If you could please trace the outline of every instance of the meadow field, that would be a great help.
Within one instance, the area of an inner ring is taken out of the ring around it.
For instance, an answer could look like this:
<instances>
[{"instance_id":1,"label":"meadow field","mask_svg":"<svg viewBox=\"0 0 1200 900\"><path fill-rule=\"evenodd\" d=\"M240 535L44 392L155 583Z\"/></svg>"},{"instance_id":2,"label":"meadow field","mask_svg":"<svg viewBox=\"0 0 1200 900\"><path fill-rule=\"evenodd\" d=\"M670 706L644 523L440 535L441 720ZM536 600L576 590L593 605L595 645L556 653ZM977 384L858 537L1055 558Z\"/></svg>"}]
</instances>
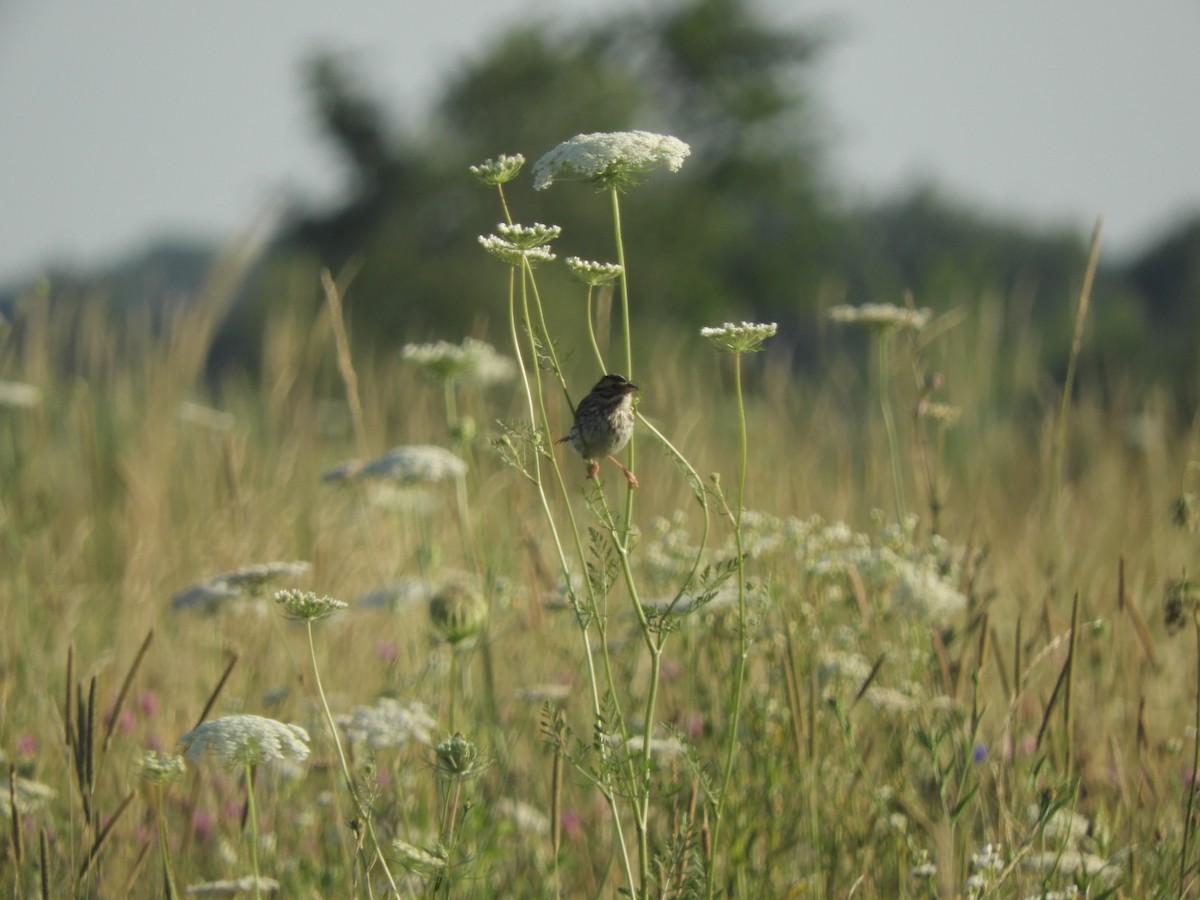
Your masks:
<instances>
[{"instance_id":1,"label":"meadow field","mask_svg":"<svg viewBox=\"0 0 1200 900\"><path fill-rule=\"evenodd\" d=\"M208 291L150 321L115 328L99 300L55 313L49 290L27 296L0 340L0 576L4 849L0 877L13 897L285 896L640 897L1138 897L1195 895L1200 638L1189 568L1200 510L1196 431L1163 397L1080 381L1068 390L1046 370L1027 306L1003 296L891 298L790 323L713 324L711 334L631 330L627 304L652 306L632 275L553 299L536 291L550 237L517 227L495 234L496 283L480 286L482 333L360 355L341 321L354 281L326 276L319 311L298 303L269 322L257 376L212 378L205 363L243 265L237 246L214 269ZM594 481L564 436L576 403L607 368L639 385L633 489L607 460ZM819 335L820 358L799 366L789 351L795 328Z\"/></svg>"}]
</instances>

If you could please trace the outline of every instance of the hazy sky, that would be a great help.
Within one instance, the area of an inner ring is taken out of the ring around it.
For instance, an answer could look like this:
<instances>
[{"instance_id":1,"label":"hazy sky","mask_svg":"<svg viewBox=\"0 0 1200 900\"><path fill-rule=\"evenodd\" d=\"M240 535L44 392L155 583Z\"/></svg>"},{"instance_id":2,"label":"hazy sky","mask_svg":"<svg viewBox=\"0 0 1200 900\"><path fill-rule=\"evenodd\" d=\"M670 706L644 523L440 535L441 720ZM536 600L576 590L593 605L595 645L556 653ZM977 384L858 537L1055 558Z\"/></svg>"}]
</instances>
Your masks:
<instances>
[{"instance_id":1,"label":"hazy sky","mask_svg":"<svg viewBox=\"0 0 1200 900\"><path fill-rule=\"evenodd\" d=\"M299 77L299 61L313 48L355 50L376 89L394 99L396 115L413 114L455 67L506 26L532 16L570 23L595 14L596 0L441 0L414 4L403 0L105 0L0 0L0 283L54 261L89 263L137 249L159 235L221 236L244 224L284 187L320 196L337 186L335 162L313 128ZM843 34L816 70L815 87L835 130L829 163L846 198L882 196L916 179L941 185L960 197L1040 223L1073 224L1086 232L1098 213L1104 213L1108 254L1133 252L1187 212L1200 210L1200 52L1200 0L1003 0L966 4L947 0L763 0L764 9L793 21L837 21ZM614 0L613 6L647 6L652 0Z\"/></svg>"}]
</instances>

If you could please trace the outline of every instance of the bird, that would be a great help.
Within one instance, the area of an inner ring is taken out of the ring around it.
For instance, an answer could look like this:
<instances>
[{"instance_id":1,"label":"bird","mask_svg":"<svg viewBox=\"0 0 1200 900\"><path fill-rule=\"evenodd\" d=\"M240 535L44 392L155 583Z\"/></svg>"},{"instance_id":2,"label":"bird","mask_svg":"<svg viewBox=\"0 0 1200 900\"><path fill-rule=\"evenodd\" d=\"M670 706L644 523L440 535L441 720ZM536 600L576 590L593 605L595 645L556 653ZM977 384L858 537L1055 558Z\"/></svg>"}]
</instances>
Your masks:
<instances>
[{"instance_id":1,"label":"bird","mask_svg":"<svg viewBox=\"0 0 1200 900\"><path fill-rule=\"evenodd\" d=\"M574 422L568 434L556 442L568 442L584 459L589 461L588 478L595 478L600 468L599 459L606 457L619 467L630 485L637 488L639 484L633 473L613 455L625 447L633 433L634 425L633 395L639 388L620 374L611 373L605 375L580 402L574 413Z\"/></svg>"}]
</instances>

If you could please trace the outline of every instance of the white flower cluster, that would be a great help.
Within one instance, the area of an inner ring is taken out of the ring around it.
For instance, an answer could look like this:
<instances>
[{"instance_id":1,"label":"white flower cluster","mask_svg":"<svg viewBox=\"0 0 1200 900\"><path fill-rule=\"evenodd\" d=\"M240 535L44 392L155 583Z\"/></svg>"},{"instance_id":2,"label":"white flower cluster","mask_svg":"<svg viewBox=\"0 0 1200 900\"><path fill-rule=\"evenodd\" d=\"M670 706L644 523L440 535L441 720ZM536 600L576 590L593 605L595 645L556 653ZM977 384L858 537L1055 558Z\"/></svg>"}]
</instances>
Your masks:
<instances>
[{"instance_id":1,"label":"white flower cluster","mask_svg":"<svg viewBox=\"0 0 1200 900\"><path fill-rule=\"evenodd\" d=\"M280 888L279 882L274 879L263 877L245 876L238 879L227 879L191 885L186 888L185 893L189 895L202 896L231 897L241 894L260 893L265 894L278 892Z\"/></svg>"},{"instance_id":2,"label":"white flower cluster","mask_svg":"<svg viewBox=\"0 0 1200 900\"><path fill-rule=\"evenodd\" d=\"M709 340L722 352L740 353L757 351L766 339L775 335L777 331L777 323L757 323L743 322L739 324L727 323L718 327L706 327L701 329L701 335Z\"/></svg>"},{"instance_id":3,"label":"white flower cluster","mask_svg":"<svg viewBox=\"0 0 1200 900\"><path fill-rule=\"evenodd\" d=\"M509 381L516 376L516 365L511 359L497 352L489 343L468 337L457 345L444 341L422 344L408 344L403 347L401 353L403 360L415 365L423 377L432 382L474 382L485 386Z\"/></svg>"},{"instance_id":4,"label":"white flower cluster","mask_svg":"<svg viewBox=\"0 0 1200 900\"><path fill-rule=\"evenodd\" d=\"M478 240L485 251L506 265L517 266L525 262L532 264L553 261L556 257L548 248L548 243L561 235L561 226L547 226L539 223L529 226L502 223L496 227L499 234L479 236Z\"/></svg>"},{"instance_id":5,"label":"white flower cluster","mask_svg":"<svg viewBox=\"0 0 1200 900\"><path fill-rule=\"evenodd\" d=\"M831 308L829 314L832 321L844 324L856 324L880 330L903 329L907 328L919 331L927 325L932 316L932 309L911 309L890 304L865 304L860 306L841 305Z\"/></svg>"},{"instance_id":6,"label":"white flower cluster","mask_svg":"<svg viewBox=\"0 0 1200 900\"><path fill-rule=\"evenodd\" d=\"M173 780L183 774L187 768L184 757L156 750L146 750L135 764L136 772L141 779L153 783L162 784Z\"/></svg>"},{"instance_id":7,"label":"white flower cluster","mask_svg":"<svg viewBox=\"0 0 1200 900\"><path fill-rule=\"evenodd\" d=\"M747 509L743 515L743 546L755 560L781 552L795 557L813 587L825 595L844 596L857 582L881 608L906 614L933 625L943 625L966 609L967 600L957 587L961 567L945 540L935 535L922 547L915 540L916 517L912 517L902 525L879 525L876 535L856 532L843 523L826 524L820 517L783 519ZM723 548L726 555L734 552L731 544Z\"/></svg>"},{"instance_id":8,"label":"white flower cluster","mask_svg":"<svg viewBox=\"0 0 1200 900\"><path fill-rule=\"evenodd\" d=\"M576 178L609 186L623 186L633 182L637 175L664 164L671 173L678 171L691 151L687 144L675 137L643 131L581 134L561 143L545 154L533 165L534 190L546 189L557 179Z\"/></svg>"},{"instance_id":9,"label":"white flower cluster","mask_svg":"<svg viewBox=\"0 0 1200 900\"><path fill-rule=\"evenodd\" d=\"M469 166L470 173L483 183L491 185L501 185L514 179L525 162L524 156L518 153L513 155L501 154L495 159L487 159L482 164Z\"/></svg>"},{"instance_id":10,"label":"white flower cluster","mask_svg":"<svg viewBox=\"0 0 1200 900\"><path fill-rule=\"evenodd\" d=\"M309 756L309 735L302 727L255 715L241 714L222 717L204 722L178 739L180 749L189 760L197 762L206 755L212 755L220 765L231 767L279 762L301 762Z\"/></svg>"},{"instance_id":11,"label":"white flower cluster","mask_svg":"<svg viewBox=\"0 0 1200 900\"><path fill-rule=\"evenodd\" d=\"M6 407L14 409L34 409L40 406L42 402L42 392L37 386L21 382L0 381L0 407Z\"/></svg>"},{"instance_id":12,"label":"white flower cluster","mask_svg":"<svg viewBox=\"0 0 1200 900\"><path fill-rule=\"evenodd\" d=\"M351 715L337 717L337 723L341 725L352 742L369 746L375 749L402 747L413 741L425 745L432 745L436 721L426 706L418 702L406 704L391 698L382 698L373 707L357 706Z\"/></svg>"},{"instance_id":13,"label":"white flower cluster","mask_svg":"<svg viewBox=\"0 0 1200 900\"><path fill-rule=\"evenodd\" d=\"M344 463L323 474L322 480L328 482L340 482L369 479L386 479L405 484L434 483L465 475L467 470L466 462L450 451L433 445L411 445L397 447L374 459L366 461L355 460Z\"/></svg>"},{"instance_id":14,"label":"white flower cluster","mask_svg":"<svg viewBox=\"0 0 1200 900\"><path fill-rule=\"evenodd\" d=\"M275 597L276 603L283 607L286 617L298 621L316 621L325 618L342 609L347 608L348 603L326 596L318 597L314 592L289 589L276 592Z\"/></svg>"},{"instance_id":15,"label":"white flower cluster","mask_svg":"<svg viewBox=\"0 0 1200 900\"><path fill-rule=\"evenodd\" d=\"M268 584L286 579L295 579L310 573L311 563L304 561L277 561L248 566L222 574L188 587L172 597L171 604L173 610L197 609L204 612L213 612L226 602L257 597Z\"/></svg>"},{"instance_id":16,"label":"white flower cluster","mask_svg":"<svg viewBox=\"0 0 1200 900\"><path fill-rule=\"evenodd\" d=\"M590 286L597 286L615 281L623 272L623 267L618 264L584 260L578 257L568 257L564 260L568 268L577 279Z\"/></svg>"},{"instance_id":17,"label":"white flower cluster","mask_svg":"<svg viewBox=\"0 0 1200 900\"><path fill-rule=\"evenodd\" d=\"M12 816L12 800L15 799L18 815L27 815L42 808L57 795L55 789L45 784L18 776L15 782L11 781L9 774L0 776L0 813L7 817Z\"/></svg>"}]
</instances>

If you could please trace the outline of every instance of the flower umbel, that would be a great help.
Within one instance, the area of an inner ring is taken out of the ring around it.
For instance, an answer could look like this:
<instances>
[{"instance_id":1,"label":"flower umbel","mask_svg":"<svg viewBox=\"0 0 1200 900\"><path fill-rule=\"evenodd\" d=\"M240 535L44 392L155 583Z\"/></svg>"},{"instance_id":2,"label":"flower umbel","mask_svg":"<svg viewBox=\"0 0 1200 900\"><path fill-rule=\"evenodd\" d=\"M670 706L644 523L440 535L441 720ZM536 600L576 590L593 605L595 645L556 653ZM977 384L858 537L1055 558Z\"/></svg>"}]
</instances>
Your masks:
<instances>
[{"instance_id":1,"label":"flower umbel","mask_svg":"<svg viewBox=\"0 0 1200 900\"><path fill-rule=\"evenodd\" d=\"M540 223L535 223L530 226L501 223L497 225L496 230L503 239L523 250L530 250L542 247L561 235L562 227L556 225L550 226Z\"/></svg>"},{"instance_id":2,"label":"flower umbel","mask_svg":"<svg viewBox=\"0 0 1200 900\"><path fill-rule=\"evenodd\" d=\"M284 608L285 615L290 619L298 621L317 621L331 615L339 610L347 608L348 604L327 596L319 597L313 592L288 589L279 591L275 595L275 601Z\"/></svg>"},{"instance_id":3,"label":"flower umbel","mask_svg":"<svg viewBox=\"0 0 1200 900\"><path fill-rule=\"evenodd\" d=\"M153 783L162 784L173 780L185 772L186 764L182 756L155 750L146 750L136 764L136 770L139 777L143 780Z\"/></svg>"},{"instance_id":4,"label":"flower umbel","mask_svg":"<svg viewBox=\"0 0 1200 900\"><path fill-rule=\"evenodd\" d=\"M534 189L541 190L551 185L556 179L576 177L606 187L624 187L635 184L639 175L661 165L673 172L678 171L691 151L687 144L675 137L643 131L581 134L563 142L540 158L534 165Z\"/></svg>"},{"instance_id":5,"label":"flower umbel","mask_svg":"<svg viewBox=\"0 0 1200 900\"><path fill-rule=\"evenodd\" d=\"M322 480L327 482L366 479L389 479L405 484L432 483L465 475L467 468L463 460L449 450L433 445L398 446L379 457L368 461L354 460L343 464L323 474Z\"/></svg>"},{"instance_id":6,"label":"flower umbel","mask_svg":"<svg viewBox=\"0 0 1200 900\"><path fill-rule=\"evenodd\" d=\"M577 279L590 286L597 286L615 281L623 273L623 269L620 265L613 263L603 263L584 260L578 257L567 257L564 262Z\"/></svg>"},{"instance_id":7,"label":"flower umbel","mask_svg":"<svg viewBox=\"0 0 1200 900\"><path fill-rule=\"evenodd\" d=\"M189 760L197 761L206 754L211 754L219 764L230 768L281 761L300 762L309 756L309 735L302 727L259 716L242 714L226 716L207 721L182 736L179 741L179 748Z\"/></svg>"},{"instance_id":8,"label":"flower umbel","mask_svg":"<svg viewBox=\"0 0 1200 900\"><path fill-rule=\"evenodd\" d=\"M743 322L741 324L727 323L719 327L707 327L701 329L701 335L709 340L722 352L738 353L753 352L759 350L766 339L777 334L777 323L760 324Z\"/></svg>"},{"instance_id":9,"label":"flower umbel","mask_svg":"<svg viewBox=\"0 0 1200 900\"><path fill-rule=\"evenodd\" d=\"M402 349L402 358L416 366L422 377L431 382L461 382L472 381L485 385L509 381L516 375L516 367L511 359L497 352L489 343L468 337L458 345L443 341L425 344L407 344Z\"/></svg>"},{"instance_id":10,"label":"flower umbel","mask_svg":"<svg viewBox=\"0 0 1200 900\"><path fill-rule=\"evenodd\" d=\"M482 164L469 166L469 171L481 182L488 185L501 185L513 180L517 175L525 162L525 157L519 153L511 156L504 154L499 155L496 159L487 159Z\"/></svg>"},{"instance_id":11,"label":"flower umbel","mask_svg":"<svg viewBox=\"0 0 1200 900\"><path fill-rule=\"evenodd\" d=\"M845 324L859 324L875 330L909 329L920 331L932 317L932 309L911 309L890 304L865 304L860 306L840 305L829 309L830 320Z\"/></svg>"},{"instance_id":12,"label":"flower umbel","mask_svg":"<svg viewBox=\"0 0 1200 900\"><path fill-rule=\"evenodd\" d=\"M479 236L479 242L484 249L495 258L506 265L517 266L524 261L532 265L543 262L551 262L557 257L544 246L537 247L530 249L523 249L516 244L495 235Z\"/></svg>"}]
</instances>

